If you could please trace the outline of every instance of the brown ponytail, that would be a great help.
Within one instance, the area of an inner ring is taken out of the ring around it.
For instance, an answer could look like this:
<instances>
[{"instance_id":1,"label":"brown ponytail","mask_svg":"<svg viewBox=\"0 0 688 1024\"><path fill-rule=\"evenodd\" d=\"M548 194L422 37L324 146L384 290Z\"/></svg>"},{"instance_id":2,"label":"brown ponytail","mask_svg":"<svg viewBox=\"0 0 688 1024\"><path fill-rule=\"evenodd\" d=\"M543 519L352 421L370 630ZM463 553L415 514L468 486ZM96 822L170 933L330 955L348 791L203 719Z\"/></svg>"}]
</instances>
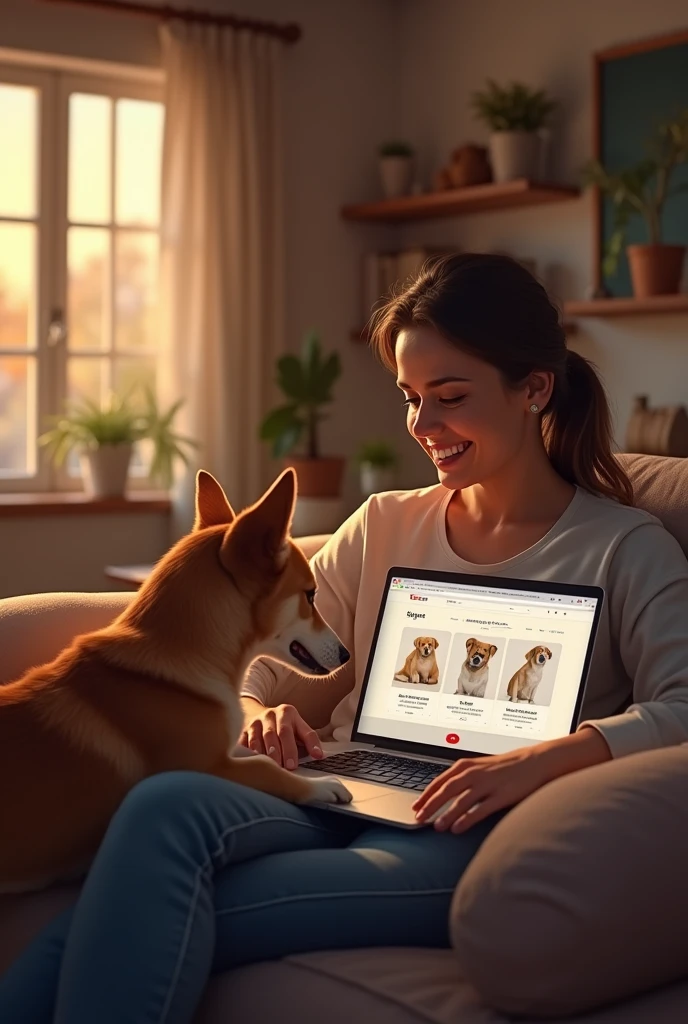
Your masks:
<instances>
[{"instance_id":1,"label":"brown ponytail","mask_svg":"<svg viewBox=\"0 0 688 1024\"><path fill-rule=\"evenodd\" d=\"M567 350L565 372L561 380L557 380L552 397L542 419L543 438L549 459L560 476L572 483L578 484L589 491L613 498L628 506L633 504L633 489L630 480L612 453L610 412L606 392L593 364L575 351Z\"/></svg>"},{"instance_id":2,"label":"brown ponytail","mask_svg":"<svg viewBox=\"0 0 688 1024\"><path fill-rule=\"evenodd\" d=\"M466 253L428 261L418 277L402 293L389 300L375 315L370 344L388 369L396 371L394 348L400 330L420 325L432 327L463 350L498 368L507 384L518 387L534 370L549 371L554 374L554 389L541 421L545 448L554 467L562 477L594 494L611 498L623 504L633 504L632 483L613 454L609 406L604 388L592 363L568 348L558 312L541 284L518 262L502 255Z\"/></svg>"}]
</instances>

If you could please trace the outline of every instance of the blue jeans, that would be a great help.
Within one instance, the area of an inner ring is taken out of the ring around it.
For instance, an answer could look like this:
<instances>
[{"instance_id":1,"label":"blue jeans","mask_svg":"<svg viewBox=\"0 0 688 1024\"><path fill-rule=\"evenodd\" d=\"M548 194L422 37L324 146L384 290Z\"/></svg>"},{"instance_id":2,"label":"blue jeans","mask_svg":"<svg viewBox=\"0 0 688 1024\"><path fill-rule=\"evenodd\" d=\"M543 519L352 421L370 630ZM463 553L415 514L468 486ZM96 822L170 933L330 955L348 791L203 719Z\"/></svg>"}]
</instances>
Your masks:
<instances>
[{"instance_id":1,"label":"blue jeans","mask_svg":"<svg viewBox=\"0 0 688 1024\"><path fill-rule=\"evenodd\" d=\"M439 947L448 945L448 909L456 883L498 817L479 824L463 835L440 834L429 828L412 832L302 807L206 774L174 771L148 778L131 791L114 817L76 903L46 927L0 980L0 1022L13 1024L189 1024L211 973L237 966L313 950L398 945Z\"/></svg>"}]
</instances>

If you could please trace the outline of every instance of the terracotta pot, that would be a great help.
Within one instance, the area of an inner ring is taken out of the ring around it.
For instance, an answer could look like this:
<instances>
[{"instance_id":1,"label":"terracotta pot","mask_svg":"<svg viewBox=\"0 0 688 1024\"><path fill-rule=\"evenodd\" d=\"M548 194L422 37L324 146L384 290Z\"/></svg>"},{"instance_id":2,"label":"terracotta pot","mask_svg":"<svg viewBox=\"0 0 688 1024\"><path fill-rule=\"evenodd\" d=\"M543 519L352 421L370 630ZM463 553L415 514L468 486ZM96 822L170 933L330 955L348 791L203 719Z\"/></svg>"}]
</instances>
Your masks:
<instances>
[{"instance_id":1,"label":"terracotta pot","mask_svg":"<svg viewBox=\"0 0 688 1024\"><path fill-rule=\"evenodd\" d=\"M129 468L133 449L131 444L106 444L80 452L80 462L85 492L92 498L123 497L125 494Z\"/></svg>"},{"instance_id":2,"label":"terracotta pot","mask_svg":"<svg viewBox=\"0 0 688 1024\"><path fill-rule=\"evenodd\" d=\"M680 245L658 244L648 245L628 245L626 251L628 257L634 295L640 299L656 295L674 294L679 291L686 247Z\"/></svg>"},{"instance_id":3,"label":"terracotta pot","mask_svg":"<svg viewBox=\"0 0 688 1024\"><path fill-rule=\"evenodd\" d=\"M345 461L344 457L334 457L313 459L300 456L290 456L285 461L285 466L291 466L296 470L298 493L299 497L327 498L338 497L340 493Z\"/></svg>"}]
</instances>

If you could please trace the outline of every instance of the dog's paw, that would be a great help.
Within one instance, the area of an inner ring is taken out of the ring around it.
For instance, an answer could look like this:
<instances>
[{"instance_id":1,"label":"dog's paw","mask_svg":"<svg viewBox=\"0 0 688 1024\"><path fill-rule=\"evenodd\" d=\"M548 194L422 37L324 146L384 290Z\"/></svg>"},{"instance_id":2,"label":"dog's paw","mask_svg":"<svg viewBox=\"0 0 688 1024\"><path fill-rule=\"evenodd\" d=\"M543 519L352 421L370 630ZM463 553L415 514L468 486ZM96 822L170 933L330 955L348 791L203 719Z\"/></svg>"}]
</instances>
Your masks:
<instances>
[{"instance_id":1,"label":"dog's paw","mask_svg":"<svg viewBox=\"0 0 688 1024\"><path fill-rule=\"evenodd\" d=\"M324 777L320 779L309 780L309 792L305 799L301 802L306 804L317 803L325 803L329 804L344 803L349 803L352 799L352 795L338 779L330 777Z\"/></svg>"}]
</instances>

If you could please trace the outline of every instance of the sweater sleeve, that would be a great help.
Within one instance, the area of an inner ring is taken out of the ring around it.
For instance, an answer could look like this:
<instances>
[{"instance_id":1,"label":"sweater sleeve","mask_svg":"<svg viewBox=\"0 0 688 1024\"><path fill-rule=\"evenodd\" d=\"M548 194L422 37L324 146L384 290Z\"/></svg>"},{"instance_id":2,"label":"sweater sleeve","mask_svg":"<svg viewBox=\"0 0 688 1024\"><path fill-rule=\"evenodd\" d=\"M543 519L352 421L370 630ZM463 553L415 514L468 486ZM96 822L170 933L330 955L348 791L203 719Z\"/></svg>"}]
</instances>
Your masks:
<instances>
[{"instance_id":1,"label":"sweater sleeve","mask_svg":"<svg viewBox=\"0 0 688 1024\"><path fill-rule=\"evenodd\" d=\"M367 501L331 537L311 561L316 583L316 607L329 626L334 630L351 654L350 660L337 674L340 679L344 673L354 673L354 619L361 577L368 505ZM271 659L259 658L251 664L243 680L241 695L254 698L267 707L274 706L277 691L284 692L299 674Z\"/></svg>"},{"instance_id":2,"label":"sweater sleeve","mask_svg":"<svg viewBox=\"0 0 688 1024\"><path fill-rule=\"evenodd\" d=\"M604 736L613 757L688 742L688 563L676 539L657 522L647 521L627 535L619 544L610 566L607 593L612 638L618 648L626 672L633 683L633 703L623 714L580 724L594 727Z\"/></svg>"}]
</instances>

